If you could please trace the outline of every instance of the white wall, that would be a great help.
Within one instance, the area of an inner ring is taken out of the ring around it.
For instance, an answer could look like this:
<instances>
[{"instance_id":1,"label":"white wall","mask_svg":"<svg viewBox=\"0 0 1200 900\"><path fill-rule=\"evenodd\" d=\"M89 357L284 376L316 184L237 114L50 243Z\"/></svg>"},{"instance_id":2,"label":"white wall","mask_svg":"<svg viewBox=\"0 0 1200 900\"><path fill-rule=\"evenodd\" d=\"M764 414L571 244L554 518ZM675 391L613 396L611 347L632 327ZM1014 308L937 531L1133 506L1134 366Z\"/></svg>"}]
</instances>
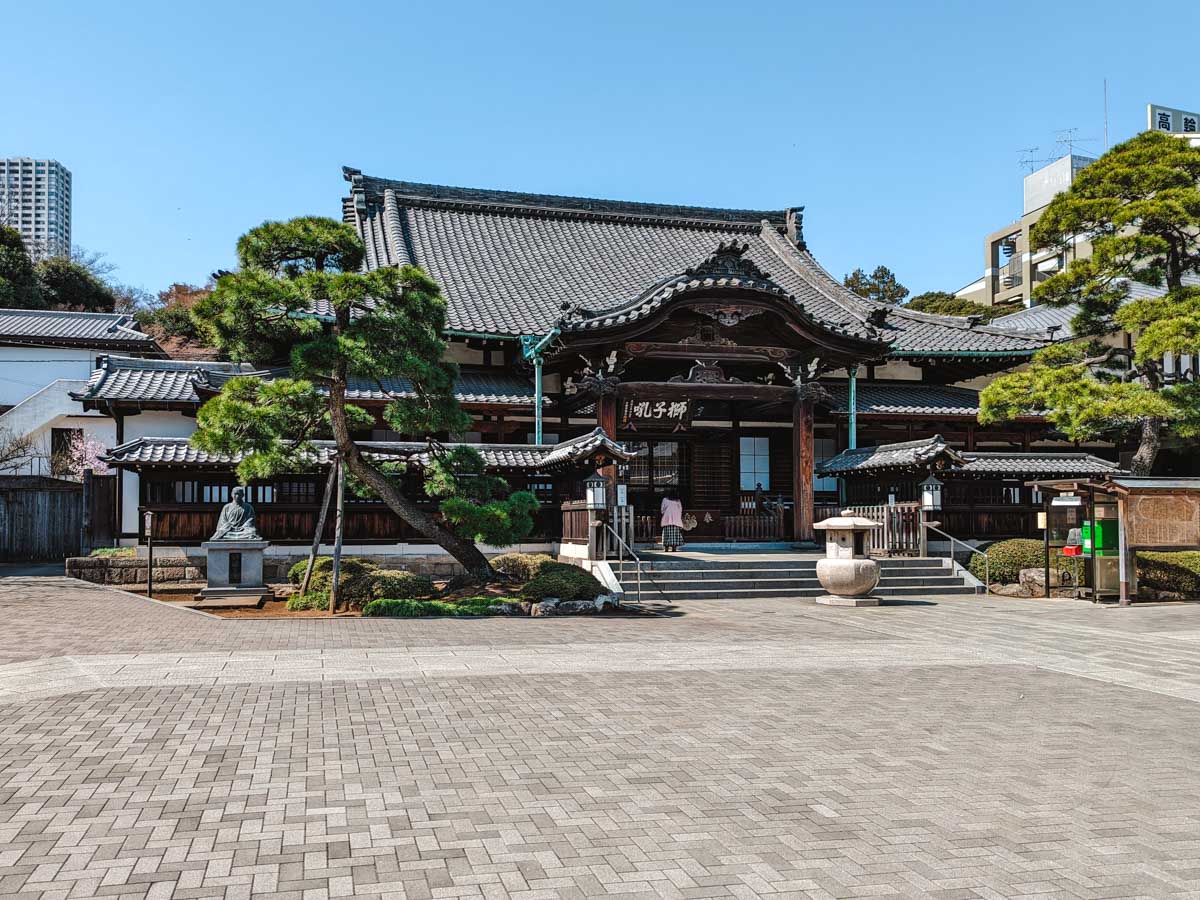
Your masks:
<instances>
[{"instance_id":1,"label":"white wall","mask_svg":"<svg viewBox=\"0 0 1200 900\"><path fill-rule=\"evenodd\" d=\"M60 379L88 379L94 370L97 357L103 355L105 351L64 348L8 347L4 346L0 348L0 406L14 406L53 381Z\"/></svg>"},{"instance_id":2,"label":"white wall","mask_svg":"<svg viewBox=\"0 0 1200 900\"><path fill-rule=\"evenodd\" d=\"M128 442L141 437L188 437L196 430L196 420L179 412L169 411L146 411L134 416L125 416L124 441ZM139 478L136 472L124 471L119 473L121 482L122 512L121 531L122 535L136 534L138 529ZM133 538L123 542L134 543Z\"/></svg>"}]
</instances>

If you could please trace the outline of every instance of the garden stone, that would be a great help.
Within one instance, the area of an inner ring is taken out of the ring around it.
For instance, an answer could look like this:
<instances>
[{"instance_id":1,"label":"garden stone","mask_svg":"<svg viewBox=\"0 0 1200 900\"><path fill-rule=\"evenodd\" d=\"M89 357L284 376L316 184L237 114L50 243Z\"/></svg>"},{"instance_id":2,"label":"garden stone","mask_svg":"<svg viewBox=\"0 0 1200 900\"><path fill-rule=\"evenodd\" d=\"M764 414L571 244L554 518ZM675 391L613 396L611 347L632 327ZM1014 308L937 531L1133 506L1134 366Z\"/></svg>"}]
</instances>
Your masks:
<instances>
[{"instance_id":1,"label":"garden stone","mask_svg":"<svg viewBox=\"0 0 1200 900\"><path fill-rule=\"evenodd\" d=\"M994 594L1011 597L1029 597L1030 594L1026 587L1020 584L1008 584L1006 585L993 585L991 591Z\"/></svg>"},{"instance_id":2,"label":"garden stone","mask_svg":"<svg viewBox=\"0 0 1200 900\"><path fill-rule=\"evenodd\" d=\"M558 608L561 602L556 598L547 598L542 601L532 605L531 616L551 616L558 615Z\"/></svg>"},{"instance_id":3,"label":"garden stone","mask_svg":"<svg viewBox=\"0 0 1200 900\"><path fill-rule=\"evenodd\" d=\"M607 593L599 595L595 598L594 603L595 610L598 612L608 608L616 608L620 606L620 599L616 594Z\"/></svg>"},{"instance_id":4,"label":"garden stone","mask_svg":"<svg viewBox=\"0 0 1200 900\"><path fill-rule=\"evenodd\" d=\"M514 602L501 602L493 605L489 607L489 612L495 615L510 616L519 616L526 615L529 613L524 609L525 604Z\"/></svg>"},{"instance_id":5,"label":"garden stone","mask_svg":"<svg viewBox=\"0 0 1200 900\"><path fill-rule=\"evenodd\" d=\"M583 615L594 614L596 611L596 607L593 601L584 601L564 601L559 603L555 610L555 615Z\"/></svg>"},{"instance_id":6,"label":"garden stone","mask_svg":"<svg viewBox=\"0 0 1200 900\"><path fill-rule=\"evenodd\" d=\"M1045 593L1045 568L1026 568L1019 571L1019 583L1035 595L1041 595ZM1050 569L1050 581L1051 587L1062 587L1066 582L1063 577L1063 571L1056 569Z\"/></svg>"}]
</instances>

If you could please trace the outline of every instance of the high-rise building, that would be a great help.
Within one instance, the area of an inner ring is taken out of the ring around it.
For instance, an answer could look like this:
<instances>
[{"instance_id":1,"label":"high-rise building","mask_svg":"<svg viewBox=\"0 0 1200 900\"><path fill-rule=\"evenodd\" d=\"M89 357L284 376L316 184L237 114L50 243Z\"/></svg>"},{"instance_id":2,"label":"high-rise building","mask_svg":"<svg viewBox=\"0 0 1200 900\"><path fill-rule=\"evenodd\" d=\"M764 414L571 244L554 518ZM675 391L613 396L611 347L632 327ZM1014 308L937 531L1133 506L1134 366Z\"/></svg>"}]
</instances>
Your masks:
<instances>
[{"instance_id":1,"label":"high-rise building","mask_svg":"<svg viewBox=\"0 0 1200 900\"><path fill-rule=\"evenodd\" d=\"M0 222L18 230L32 256L69 256L71 245L71 172L56 160L15 157L0 160Z\"/></svg>"}]
</instances>

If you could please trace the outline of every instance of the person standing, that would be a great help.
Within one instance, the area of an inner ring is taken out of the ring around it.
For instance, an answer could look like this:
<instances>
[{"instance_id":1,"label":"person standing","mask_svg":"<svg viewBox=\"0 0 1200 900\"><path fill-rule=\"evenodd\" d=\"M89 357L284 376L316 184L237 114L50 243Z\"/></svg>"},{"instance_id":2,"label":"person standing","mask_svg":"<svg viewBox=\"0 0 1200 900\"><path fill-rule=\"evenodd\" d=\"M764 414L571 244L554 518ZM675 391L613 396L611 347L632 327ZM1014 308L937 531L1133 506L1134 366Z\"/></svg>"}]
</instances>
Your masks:
<instances>
[{"instance_id":1,"label":"person standing","mask_svg":"<svg viewBox=\"0 0 1200 900\"><path fill-rule=\"evenodd\" d=\"M683 510L682 503L674 492L669 492L664 497L661 504L661 515L662 541L665 551L670 552L677 550L683 543Z\"/></svg>"}]
</instances>

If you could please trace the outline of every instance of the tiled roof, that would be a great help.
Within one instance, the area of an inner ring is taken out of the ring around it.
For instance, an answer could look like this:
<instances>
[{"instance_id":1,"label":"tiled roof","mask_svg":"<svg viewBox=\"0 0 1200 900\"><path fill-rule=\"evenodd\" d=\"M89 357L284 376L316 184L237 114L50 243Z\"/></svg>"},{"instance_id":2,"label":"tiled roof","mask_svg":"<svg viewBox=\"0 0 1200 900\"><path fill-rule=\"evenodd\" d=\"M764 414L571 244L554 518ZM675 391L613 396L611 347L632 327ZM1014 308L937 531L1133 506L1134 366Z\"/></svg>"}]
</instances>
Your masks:
<instances>
[{"instance_id":1,"label":"tiled roof","mask_svg":"<svg viewBox=\"0 0 1200 900\"><path fill-rule=\"evenodd\" d=\"M158 354L162 354L151 336L141 331L134 317L119 313L84 312L10 309L0 309L0 342L57 346L85 346L90 348L141 349Z\"/></svg>"},{"instance_id":2,"label":"tiled roof","mask_svg":"<svg viewBox=\"0 0 1200 900\"><path fill-rule=\"evenodd\" d=\"M992 452L958 451L948 446L941 435L926 439L847 450L817 466L818 473L827 476L864 475L898 469L927 468L940 457L946 460L945 474L979 475L997 477L1022 477L1118 474L1122 472L1118 465L1086 453L1074 452Z\"/></svg>"},{"instance_id":3,"label":"tiled roof","mask_svg":"<svg viewBox=\"0 0 1200 900\"><path fill-rule=\"evenodd\" d=\"M250 365L224 362L192 362L176 360L148 360L125 357L108 357L100 368L94 371L85 390L75 397L81 400L113 400L131 402L164 402L197 403L201 401L196 387L216 391L231 377L242 375L270 377L279 373L257 370ZM509 373L462 371L456 386L456 395L460 402L533 406L534 386L518 375ZM382 379L382 385L359 380L354 381L346 397L351 400L384 400L391 396L412 396L410 383L400 378Z\"/></svg>"},{"instance_id":4,"label":"tiled roof","mask_svg":"<svg viewBox=\"0 0 1200 900\"><path fill-rule=\"evenodd\" d=\"M928 465L942 455L956 464L963 459L958 453L947 445L940 434L930 438L863 448L847 449L816 467L819 474L830 476L854 473L861 474L876 471Z\"/></svg>"},{"instance_id":5,"label":"tiled roof","mask_svg":"<svg viewBox=\"0 0 1200 900\"><path fill-rule=\"evenodd\" d=\"M979 395L977 391L958 387L916 383L872 383L859 381L856 388L856 405L858 414L886 414L901 415L908 414L931 415L976 416L979 410ZM833 382L825 385L836 404L834 410L842 412L848 411L848 385L844 382Z\"/></svg>"},{"instance_id":6,"label":"tiled roof","mask_svg":"<svg viewBox=\"0 0 1200 900\"><path fill-rule=\"evenodd\" d=\"M1024 476L1061 476L1095 474L1119 474L1123 471L1117 464L1086 453L1070 452L1059 453L1034 451L1029 453L1019 452L966 452L962 453L965 463L957 471L973 474Z\"/></svg>"},{"instance_id":7,"label":"tiled roof","mask_svg":"<svg viewBox=\"0 0 1200 900\"><path fill-rule=\"evenodd\" d=\"M166 402L199 403L194 379L198 372L220 372L226 374L237 374L252 371L252 367L234 363L214 362L192 362L176 360L151 360L136 358L111 356L104 359L100 368L94 370L84 391L72 396L80 400L111 400L137 402Z\"/></svg>"},{"instance_id":8,"label":"tiled roof","mask_svg":"<svg viewBox=\"0 0 1200 900\"><path fill-rule=\"evenodd\" d=\"M1074 336L1072 321L1079 311L1079 306L1073 303L1062 306L1037 305L992 320L992 325L1003 330L1037 333L1047 333L1048 329L1054 327L1054 340L1064 340ZM1128 300L1160 298L1166 295L1166 286L1152 286L1130 281ZM1200 275L1188 272L1183 276L1182 281L1185 287L1200 287Z\"/></svg>"},{"instance_id":9,"label":"tiled roof","mask_svg":"<svg viewBox=\"0 0 1200 900\"><path fill-rule=\"evenodd\" d=\"M633 456L597 428L592 432L570 440L550 445L498 444L460 444L449 442L441 445L448 449L466 445L480 453L488 467L496 469L530 469L540 471L553 471L582 463L601 453L622 462ZM211 454L191 446L188 438L166 437L143 437L115 447L106 456L107 461L118 466L168 466L229 467L238 464L242 455ZM372 442L357 442L365 454L375 458L403 458L419 465L430 459L429 445L425 442ZM312 465L327 466L337 453L332 441L315 441Z\"/></svg>"},{"instance_id":10,"label":"tiled roof","mask_svg":"<svg viewBox=\"0 0 1200 900\"><path fill-rule=\"evenodd\" d=\"M655 288L704 262L723 244L732 240L747 244L746 257L791 301L828 328L890 345L895 355L1027 355L1044 344L1040 339L969 323L963 318L924 314L876 303L853 294L830 275L809 254L798 231L798 210L770 211L723 210L473 190L383 180L346 169L352 192L343 205L346 220L356 225L366 245L368 268L409 263L420 265L441 284L448 301L447 325L450 331L492 335L544 334L557 325L568 310L579 308L596 317L643 301L652 302Z\"/></svg>"}]
</instances>

